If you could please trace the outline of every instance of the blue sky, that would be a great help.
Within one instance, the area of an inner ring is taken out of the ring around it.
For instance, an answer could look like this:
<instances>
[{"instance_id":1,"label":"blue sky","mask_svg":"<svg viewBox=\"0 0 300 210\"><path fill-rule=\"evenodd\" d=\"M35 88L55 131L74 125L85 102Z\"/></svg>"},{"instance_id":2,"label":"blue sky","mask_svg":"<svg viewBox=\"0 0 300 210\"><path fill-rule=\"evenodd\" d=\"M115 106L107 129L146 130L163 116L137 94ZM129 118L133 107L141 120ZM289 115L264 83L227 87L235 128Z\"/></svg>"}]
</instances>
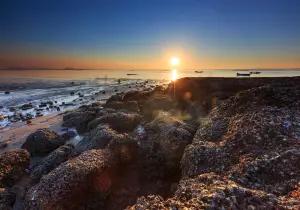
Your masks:
<instances>
[{"instance_id":1,"label":"blue sky","mask_svg":"<svg viewBox=\"0 0 300 210\"><path fill-rule=\"evenodd\" d=\"M102 0L95 1L71 0L35 0L2 0L0 10L0 62L0 66L19 65L45 65L53 62L58 64L67 62L61 62L61 58L69 60L71 66L75 65L74 60L82 59L82 66L101 67L101 62L109 61L107 65L113 67L118 63L125 66L152 67L148 63L153 63L153 68L165 67L163 63L166 56L173 54L180 54L187 67L205 67L209 68L244 67L295 67L300 64L299 58L300 52L300 0L254 0L250 1L238 0ZM272 64L272 59L282 58L282 62L277 61ZM97 59L94 65L86 65L93 60ZM76 65L80 65L80 61L76 61Z\"/></svg>"}]
</instances>

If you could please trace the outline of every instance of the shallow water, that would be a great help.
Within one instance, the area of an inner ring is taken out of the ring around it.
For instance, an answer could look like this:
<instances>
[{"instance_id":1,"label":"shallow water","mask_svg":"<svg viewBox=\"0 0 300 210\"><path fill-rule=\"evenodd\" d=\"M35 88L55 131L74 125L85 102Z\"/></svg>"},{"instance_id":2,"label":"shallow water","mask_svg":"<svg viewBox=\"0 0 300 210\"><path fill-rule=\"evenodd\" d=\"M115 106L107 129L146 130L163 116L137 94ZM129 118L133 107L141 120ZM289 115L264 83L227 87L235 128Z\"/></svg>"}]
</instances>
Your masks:
<instances>
[{"instance_id":1,"label":"shallow water","mask_svg":"<svg viewBox=\"0 0 300 210\"><path fill-rule=\"evenodd\" d=\"M153 80L148 80L146 85L143 80L129 79L119 81L115 79L101 80L84 80L68 82L59 79L47 82L47 80L28 79L24 80L16 79L12 88L10 82L6 81L2 82L2 87L5 87L11 91L8 95L4 91L0 91L0 128L8 126L12 123L20 121L26 121L41 116L57 113L76 108L84 104L89 104L98 101L103 101L110 97L112 94L133 90L137 90L148 86L149 87L160 82ZM25 110L21 106L25 104L29 104L33 107ZM16 88L18 84L24 88ZM40 84L44 85L48 88L42 88ZM42 105L49 102L51 104Z\"/></svg>"}]
</instances>

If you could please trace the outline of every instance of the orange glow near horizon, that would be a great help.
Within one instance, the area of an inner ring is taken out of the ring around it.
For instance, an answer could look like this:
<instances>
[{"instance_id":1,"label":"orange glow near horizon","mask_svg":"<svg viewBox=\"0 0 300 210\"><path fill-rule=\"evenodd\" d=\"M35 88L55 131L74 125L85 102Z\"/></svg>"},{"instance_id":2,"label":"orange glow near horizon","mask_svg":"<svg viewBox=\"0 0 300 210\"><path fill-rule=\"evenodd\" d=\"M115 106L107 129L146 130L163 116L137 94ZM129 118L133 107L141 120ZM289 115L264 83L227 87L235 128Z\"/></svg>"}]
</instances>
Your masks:
<instances>
[{"instance_id":1,"label":"orange glow near horizon","mask_svg":"<svg viewBox=\"0 0 300 210\"><path fill-rule=\"evenodd\" d=\"M73 68L92 69L128 69L164 69L177 68L179 64L181 69L223 69L246 68L300 68L300 55L279 55L249 56L250 57L239 55L215 56L203 54L199 55L183 52L173 51L177 55L176 57L170 53L159 53L152 56L134 55L113 57L115 56L110 56L104 57L100 55L81 55L45 53L38 54L34 53L7 53L9 54L0 53L0 68L20 67L23 68L33 67L52 68L61 68L63 69L67 67Z\"/></svg>"}]
</instances>

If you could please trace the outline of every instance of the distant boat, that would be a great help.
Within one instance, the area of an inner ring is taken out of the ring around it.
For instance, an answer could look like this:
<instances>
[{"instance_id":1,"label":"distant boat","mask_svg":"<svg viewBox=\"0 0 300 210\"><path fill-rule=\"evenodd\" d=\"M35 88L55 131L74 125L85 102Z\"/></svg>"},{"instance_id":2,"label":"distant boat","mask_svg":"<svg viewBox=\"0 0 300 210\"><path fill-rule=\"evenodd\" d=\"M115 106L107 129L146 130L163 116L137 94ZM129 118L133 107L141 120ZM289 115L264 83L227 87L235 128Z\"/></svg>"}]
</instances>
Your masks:
<instances>
[{"instance_id":1,"label":"distant boat","mask_svg":"<svg viewBox=\"0 0 300 210\"><path fill-rule=\"evenodd\" d=\"M251 74L249 73L237 73L239 72L236 73L237 77L244 76L248 76L249 78Z\"/></svg>"},{"instance_id":2,"label":"distant boat","mask_svg":"<svg viewBox=\"0 0 300 210\"><path fill-rule=\"evenodd\" d=\"M133 76L138 74L132 73L127 73L127 76Z\"/></svg>"},{"instance_id":3,"label":"distant boat","mask_svg":"<svg viewBox=\"0 0 300 210\"><path fill-rule=\"evenodd\" d=\"M203 71L196 71L198 70L194 71L196 73L203 73Z\"/></svg>"},{"instance_id":4,"label":"distant boat","mask_svg":"<svg viewBox=\"0 0 300 210\"><path fill-rule=\"evenodd\" d=\"M261 74L261 72L257 71L251 71L250 74Z\"/></svg>"}]
</instances>

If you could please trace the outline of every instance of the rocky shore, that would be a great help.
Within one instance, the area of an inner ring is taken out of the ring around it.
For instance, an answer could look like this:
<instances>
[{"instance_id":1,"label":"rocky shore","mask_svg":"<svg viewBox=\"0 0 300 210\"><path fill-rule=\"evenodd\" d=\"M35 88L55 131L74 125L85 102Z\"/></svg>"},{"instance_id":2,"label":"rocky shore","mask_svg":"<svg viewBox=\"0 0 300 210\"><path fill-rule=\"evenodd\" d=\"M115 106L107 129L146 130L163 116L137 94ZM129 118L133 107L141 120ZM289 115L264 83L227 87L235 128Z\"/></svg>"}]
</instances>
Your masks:
<instances>
[{"instance_id":1,"label":"rocky shore","mask_svg":"<svg viewBox=\"0 0 300 210\"><path fill-rule=\"evenodd\" d=\"M0 209L50 210L55 209L126 209L130 210L157 209L294 209L300 209L300 77L288 78L184 78L170 84L167 88L158 86L142 90L115 94L108 99L105 104L96 102L82 106L75 110L65 112L63 118L64 134L59 134L49 129L40 129L29 135L21 148L0 154ZM74 141L74 128L83 138L79 141Z\"/></svg>"}]
</instances>

